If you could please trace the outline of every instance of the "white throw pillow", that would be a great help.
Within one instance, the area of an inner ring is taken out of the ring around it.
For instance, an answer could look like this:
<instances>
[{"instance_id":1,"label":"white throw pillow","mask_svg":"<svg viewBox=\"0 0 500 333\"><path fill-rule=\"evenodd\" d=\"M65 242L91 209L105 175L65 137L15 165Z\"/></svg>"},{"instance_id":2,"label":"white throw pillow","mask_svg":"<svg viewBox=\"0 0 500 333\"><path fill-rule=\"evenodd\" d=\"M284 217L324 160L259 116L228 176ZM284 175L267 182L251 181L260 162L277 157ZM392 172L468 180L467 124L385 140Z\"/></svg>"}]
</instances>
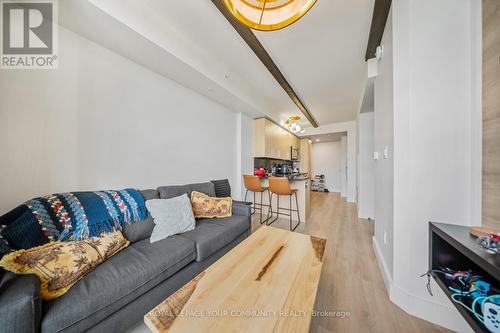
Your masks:
<instances>
[{"instance_id":1,"label":"white throw pillow","mask_svg":"<svg viewBox=\"0 0 500 333\"><path fill-rule=\"evenodd\" d=\"M195 221L190 200L186 194L168 199L154 199L145 201L146 206L152 217L155 225L150 238L150 243L152 243L166 238L173 235L186 232L195 229Z\"/></svg>"}]
</instances>

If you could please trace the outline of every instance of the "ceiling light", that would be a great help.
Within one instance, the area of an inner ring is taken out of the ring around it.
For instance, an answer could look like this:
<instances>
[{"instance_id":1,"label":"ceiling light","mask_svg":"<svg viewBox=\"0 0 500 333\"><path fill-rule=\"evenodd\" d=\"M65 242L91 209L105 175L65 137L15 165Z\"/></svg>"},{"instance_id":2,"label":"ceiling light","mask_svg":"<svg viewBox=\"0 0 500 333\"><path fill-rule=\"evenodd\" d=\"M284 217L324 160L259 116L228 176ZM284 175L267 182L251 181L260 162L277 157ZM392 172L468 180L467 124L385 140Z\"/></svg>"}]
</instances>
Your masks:
<instances>
[{"instance_id":1,"label":"ceiling light","mask_svg":"<svg viewBox=\"0 0 500 333\"><path fill-rule=\"evenodd\" d=\"M267 31L277 30L285 27L295 22L308 12L316 2L316 0L224 0L224 3L230 13L239 21L250 28L258 30Z\"/></svg>"},{"instance_id":2,"label":"ceiling light","mask_svg":"<svg viewBox=\"0 0 500 333\"><path fill-rule=\"evenodd\" d=\"M284 123L284 127L286 127L290 132L295 133L303 133L304 131L304 129L298 124L294 122L301 119L300 116L293 116L291 117L290 117L283 122L281 123Z\"/></svg>"},{"instance_id":3,"label":"ceiling light","mask_svg":"<svg viewBox=\"0 0 500 333\"><path fill-rule=\"evenodd\" d=\"M316 142L319 142L320 140L321 139L316 139Z\"/></svg>"}]
</instances>

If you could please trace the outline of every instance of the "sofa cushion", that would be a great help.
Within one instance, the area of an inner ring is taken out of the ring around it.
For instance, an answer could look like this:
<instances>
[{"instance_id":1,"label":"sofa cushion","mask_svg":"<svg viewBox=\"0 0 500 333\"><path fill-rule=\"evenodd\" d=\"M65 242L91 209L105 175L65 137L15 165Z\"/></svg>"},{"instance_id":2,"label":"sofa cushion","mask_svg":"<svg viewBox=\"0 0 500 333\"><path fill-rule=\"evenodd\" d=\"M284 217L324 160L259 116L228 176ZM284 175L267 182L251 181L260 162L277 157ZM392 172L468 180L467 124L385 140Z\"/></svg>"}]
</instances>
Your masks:
<instances>
[{"instance_id":1,"label":"sofa cushion","mask_svg":"<svg viewBox=\"0 0 500 333\"><path fill-rule=\"evenodd\" d=\"M148 211L148 215L145 220L126 225L124 228L123 233L128 240L132 243L145 239L151 236L154 225L152 217ZM159 199L159 192L155 189L148 189L146 190L141 190L140 192L143 197L145 201L153 199Z\"/></svg>"},{"instance_id":2,"label":"sofa cushion","mask_svg":"<svg viewBox=\"0 0 500 333\"><path fill-rule=\"evenodd\" d=\"M159 187L158 190L161 199L168 199L186 194L191 197L191 191L197 191L213 197L215 194L215 188L213 183L209 182L205 183L200 183L183 185L165 186Z\"/></svg>"},{"instance_id":3,"label":"sofa cushion","mask_svg":"<svg viewBox=\"0 0 500 333\"><path fill-rule=\"evenodd\" d=\"M57 332L62 330L75 331L83 331L96 324L163 281L187 265L195 259L196 255L194 242L188 239L174 236L151 244L148 238L132 244L126 249L117 254L101 265L96 268L76 284L62 297L52 301L44 303L44 310L45 314L42 321L42 331L51 332Z\"/></svg>"},{"instance_id":4,"label":"sofa cushion","mask_svg":"<svg viewBox=\"0 0 500 333\"><path fill-rule=\"evenodd\" d=\"M196 243L196 261L202 261L235 239L250 228L249 218L245 216L234 215L230 217L213 219L203 219L199 220L195 229L194 230L178 235L181 237L188 238Z\"/></svg>"},{"instance_id":5,"label":"sofa cushion","mask_svg":"<svg viewBox=\"0 0 500 333\"><path fill-rule=\"evenodd\" d=\"M211 182L207 182L205 183L200 183L192 184L192 191L195 191L203 193L211 197L215 197L215 187L213 183ZM191 197L191 193L187 196Z\"/></svg>"},{"instance_id":6,"label":"sofa cushion","mask_svg":"<svg viewBox=\"0 0 500 333\"><path fill-rule=\"evenodd\" d=\"M214 184L214 190L217 198L218 197L230 197L231 195L231 188L228 179L222 179L220 180L214 180L210 181Z\"/></svg>"},{"instance_id":7,"label":"sofa cushion","mask_svg":"<svg viewBox=\"0 0 500 333\"><path fill-rule=\"evenodd\" d=\"M160 198L163 199L168 199L186 194L190 196L192 190L192 186L190 185L176 185L172 186L162 186L157 189L159 193Z\"/></svg>"}]
</instances>

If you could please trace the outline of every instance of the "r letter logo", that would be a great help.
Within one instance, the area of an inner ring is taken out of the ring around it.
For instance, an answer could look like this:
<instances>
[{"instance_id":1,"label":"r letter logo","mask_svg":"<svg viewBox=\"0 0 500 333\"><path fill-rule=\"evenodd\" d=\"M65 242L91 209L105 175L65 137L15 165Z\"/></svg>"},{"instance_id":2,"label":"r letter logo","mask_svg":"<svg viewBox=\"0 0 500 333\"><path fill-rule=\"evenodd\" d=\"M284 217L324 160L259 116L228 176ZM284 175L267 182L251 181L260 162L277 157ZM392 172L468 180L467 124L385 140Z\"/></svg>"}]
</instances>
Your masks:
<instances>
[{"instance_id":1,"label":"r letter logo","mask_svg":"<svg viewBox=\"0 0 500 333\"><path fill-rule=\"evenodd\" d=\"M53 1L12 1L0 1L1 7L1 45L2 47L0 68L7 69L57 69L57 2Z\"/></svg>"}]
</instances>

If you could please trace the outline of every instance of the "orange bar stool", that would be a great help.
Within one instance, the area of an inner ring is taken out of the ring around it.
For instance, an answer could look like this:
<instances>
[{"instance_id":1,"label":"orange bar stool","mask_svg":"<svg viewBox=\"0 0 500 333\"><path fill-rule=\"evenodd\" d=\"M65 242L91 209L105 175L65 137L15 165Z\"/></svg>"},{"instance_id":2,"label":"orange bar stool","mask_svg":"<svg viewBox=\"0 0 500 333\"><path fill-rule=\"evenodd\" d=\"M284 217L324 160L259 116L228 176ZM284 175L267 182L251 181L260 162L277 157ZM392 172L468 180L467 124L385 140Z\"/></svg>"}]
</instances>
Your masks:
<instances>
[{"instance_id":1,"label":"orange bar stool","mask_svg":"<svg viewBox=\"0 0 500 333\"><path fill-rule=\"evenodd\" d=\"M262 224L268 221L272 216L271 199L270 194L267 187L262 187L261 182L259 177L254 175L243 175L244 183L245 188L246 187L245 200L246 202L247 195L249 191L253 192L253 209L252 216L256 210L260 210L260 223ZM263 204L263 196L264 192L268 192L269 200L269 205ZM263 221L263 207L268 207L268 213L267 218ZM256 193L260 193L260 203L256 203Z\"/></svg>"},{"instance_id":2,"label":"orange bar stool","mask_svg":"<svg viewBox=\"0 0 500 333\"><path fill-rule=\"evenodd\" d=\"M275 222L278 218L280 214L285 216L289 216L290 220L290 230L293 231L297 228L300 223L300 216L298 204L297 193L297 189L291 189L289 180L285 177L269 177L269 188L271 195L270 204L272 199L273 194L277 194L277 203L276 218L267 225L269 225ZM289 196L289 208L280 208L279 204L280 200L280 196ZM297 213L298 223L292 228L292 215L293 211ZM292 209L292 196L295 195L296 209ZM288 212L288 214L280 212L280 210L284 210ZM271 207L271 218L273 213Z\"/></svg>"}]
</instances>

